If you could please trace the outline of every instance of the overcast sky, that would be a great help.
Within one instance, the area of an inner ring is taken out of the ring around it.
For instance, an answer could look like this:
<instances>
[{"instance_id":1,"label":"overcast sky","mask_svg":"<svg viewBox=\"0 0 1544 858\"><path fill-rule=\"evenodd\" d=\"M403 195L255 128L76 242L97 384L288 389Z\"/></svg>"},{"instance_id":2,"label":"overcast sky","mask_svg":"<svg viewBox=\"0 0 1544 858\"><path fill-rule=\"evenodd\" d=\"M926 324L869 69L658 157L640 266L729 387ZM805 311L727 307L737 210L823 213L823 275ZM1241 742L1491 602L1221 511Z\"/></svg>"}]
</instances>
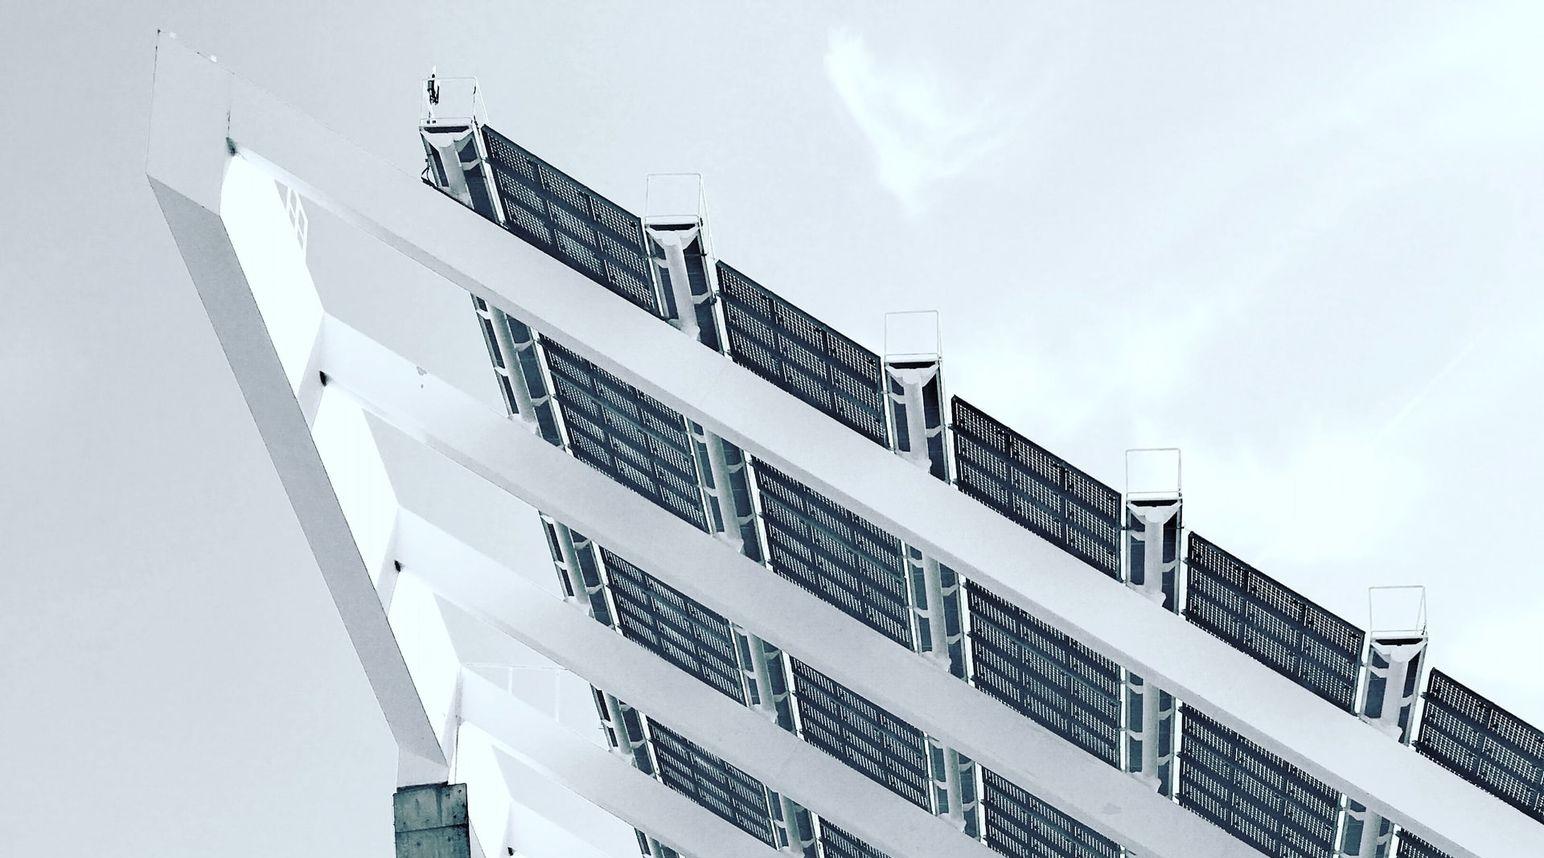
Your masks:
<instances>
[{"instance_id":1,"label":"overcast sky","mask_svg":"<svg viewBox=\"0 0 1544 858\"><path fill-rule=\"evenodd\" d=\"M883 311L934 307L942 313L947 384L956 392L1115 486L1127 447L1182 446L1190 527L1363 626L1370 584L1426 584L1437 664L1535 723L1544 723L1544 691L1531 654L1544 613L1534 542L1543 481L1544 280L1544 8L1536 4L1291 4L1247 13L1226 2L1030 8L1016 2L943 15L936 4L650 4L129 2L0 4L0 64L9 99L0 252L0 797L7 849L19 855L387 855L395 753L142 173L155 27L162 26L405 169L417 165L418 82L428 69L479 76L496 127L626 206L641 210L647 171L704 172L719 256L869 346L880 348Z\"/></svg>"}]
</instances>

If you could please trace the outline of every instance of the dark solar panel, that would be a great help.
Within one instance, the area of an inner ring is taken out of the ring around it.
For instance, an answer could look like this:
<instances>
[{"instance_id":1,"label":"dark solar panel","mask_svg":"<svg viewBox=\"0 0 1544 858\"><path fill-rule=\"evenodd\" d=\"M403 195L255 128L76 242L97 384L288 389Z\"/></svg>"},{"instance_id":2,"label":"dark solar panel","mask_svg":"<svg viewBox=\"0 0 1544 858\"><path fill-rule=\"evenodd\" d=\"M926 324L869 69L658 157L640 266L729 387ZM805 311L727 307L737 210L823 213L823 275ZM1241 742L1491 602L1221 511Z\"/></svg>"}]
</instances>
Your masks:
<instances>
[{"instance_id":1,"label":"dark solar panel","mask_svg":"<svg viewBox=\"0 0 1544 858\"><path fill-rule=\"evenodd\" d=\"M986 845L1003 854L1020 858L1121 858L1121 846L991 771L983 769Z\"/></svg>"},{"instance_id":2,"label":"dark solar panel","mask_svg":"<svg viewBox=\"0 0 1544 858\"><path fill-rule=\"evenodd\" d=\"M490 128L483 127L488 159L506 218L507 229L634 304L658 315L659 309L639 218L619 207Z\"/></svg>"},{"instance_id":3,"label":"dark solar panel","mask_svg":"<svg viewBox=\"0 0 1544 858\"><path fill-rule=\"evenodd\" d=\"M824 858L889 858L885 854L869 846L857 838L827 821L822 820L820 837Z\"/></svg>"},{"instance_id":4,"label":"dark solar panel","mask_svg":"<svg viewBox=\"0 0 1544 858\"><path fill-rule=\"evenodd\" d=\"M1120 493L1096 480L957 397L952 398L952 406L958 487L965 492L1113 578L1119 579Z\"/></svg>"},{"instance_id":5,"label":"dark solar panel","mask_svg":"<svg viewBox=\"0 0 1544 858\"><path fill-rule=\"evenodd\" d=\"M1442 672L1433 669L1429 680L1416 748L1423 755L1535 819L1544 821L1544 733L1479 695Z\"/></svg>"},{"instance_id":6,"label":"dark solar panel","mask_svg":"<svg viewBox=\"0 0 1544 858\"><path fill-rule=\"evenodd\" d=\"M740 703L746 703L735 653L735 642L727 620L602 547L601 554L610 580L620 628L624 635Z\"/></svg>"},{"instance_id":7,"label":"dark solar panel","mask_svg":"<svg viewBox=\"0 0 1544 858\"><path fill-rule=\"evenodd\" d=\"M665 785L688 796L717 815L771 846L775 846L765 787L761 782L651 719L649 727L661 778Z\"/></svg>"},{"instance_id":8,"label":"dark solar panel","mask_svg":"<svg viewBox=\"0 0 1544 858\"><path fill-rule=\"evenodd\" d=\"M1273 858L1322 858L1332 854L1340 796L1336 791L1306 773L1191 708L1183 709L1180 804Z\"/></svg>"},{"instance_id":9,"label":"dark solar panel","mask_svg":"<svg viewBox=\"0 0 1544 858\"><path fill-rule=\"evenodd\" d=\"M771 565L777 573L795 582L900 644L912 649L912 633L906 587L905 565L900 540L761 460L755 461L755 473L760 490Z\"/></svg>"},{"instance_id":10,"label":"dark solar panel","mask_svg":"<svg viewBox=\"0 0 1544 858\"><path fill-rule=\"evenodd\" d=\"M888 445L881 393L881 365L879 356L825 325L721 261L717 270L732 359L879 444Z\"/></svg>"},{"instance_id":11,"label":"dark solar panel","mask_svg":"<svg viewBox=\"0 0 1544 858\"><path fill-rule=\"evenodd\" d=\"M1194 533L1189 537L1186 619L1239 649L1344 710L1353 711L1365 635L1362 630L1294 592Z\"/></svg>"},{"instance_id":12,"label":"dark solar panel","mask_svg":"<svg viewBox=\"0 0 1544 858\"><path fill-rule=\"evenodd\" d=\"M925 810L929 809L929 778L924 733L795 659L790 659L795 680L795 691L805 740L849 765Z\"/></svg>"},{"instance_id":13,"label":"dark solar panel","mask_svg":"<svg viewBox=\"0 0 1544 858\"><path fill-rule=\"evenodd\" d=\"M971 637L976 687L1112 765L1119 765L1121 677L1118 665L972 582L966 582L972 624Z\"/></svg>"},{"instance_id":14,"label":"dark solar panel","mask_svg":"<svg viewBox=\"0 0 1544 858\"><path fill-rule=\"evenodd\" d=\"M701 529L706 529L692 445L682 415L549 339L544 341L548 364L574 455Z\"/></svg>"},{"instance_id":15,"label":"dark solar panel","mask_svg":"<svg viewBox=\"0 0 1544 858\"><path fill-rule=\"evenodd\" d=\"M1420 838L1408 832L1402 832L1399 836L1399 844L1397 852L1397 858L1452 858L1448 854L1439 850Z\"/></svg>"}]
</instances>

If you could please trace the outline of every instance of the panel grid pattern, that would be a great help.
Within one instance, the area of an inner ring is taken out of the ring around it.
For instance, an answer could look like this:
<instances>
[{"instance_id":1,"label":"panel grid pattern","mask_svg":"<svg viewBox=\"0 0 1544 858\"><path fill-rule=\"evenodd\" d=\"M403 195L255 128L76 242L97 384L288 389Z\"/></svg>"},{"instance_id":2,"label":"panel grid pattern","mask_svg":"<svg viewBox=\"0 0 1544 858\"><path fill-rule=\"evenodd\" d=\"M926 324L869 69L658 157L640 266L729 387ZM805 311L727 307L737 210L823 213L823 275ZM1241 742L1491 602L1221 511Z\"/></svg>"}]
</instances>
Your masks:
<instances>
[{"instance_id":1,"label":"panel grid pattern","mask_svg":"<svg viewBox=\"0 0 1544 858\"><path fill-rule=\"evenodd\" d=\"M1037 858L1121 858L1120 846L990 770L983 769L983 809L985 820L987 845L1000 853L1017 858L1028 855Z\"/></svg>"},{"instance_id":2,"label":"panel grid pattern","mask_svg":"<svg viewBox=\"0 0 1544 858\"><path fill-rule=\"evenodd\" d=\"M919 730L797 660L790 658L804 739L925 810L929 810L929 775L924 734Z\"/></svg>"},{"instance_id":3,"label":"panel grid pattern","mask_svg":"<svg viewBox=\"0 0 1544 858\"><path fill-rule=\"evenodd\" d=\"M958 397L953 397L952 406L958 485L961 490L1113 578L1120 577L1120 493L1093 478Z\"/></svg>"},{"instance_id":4,"label":"panel grid pattern","mask_svg":"<svg viewBox=\"0 0 1544 858\"><path fill-rule=\"evenodd\" d=\"M868 845L853 835L827 821L821 820L821 841L823 858L888 858L888 856Z\"/></svg>"},{"instance_id":5,"label":"panel grid pattern","mask_svg":"<svg viewBox=\"0 0 1544 858\"><path fill-rule=\"evenodd\" d=\"M718 262L717 272L733 360L881 445L888 445L881 393L881 358L768 290L727 264Z\"/></svg>"},{"instance_id":6,"label":"panel grid pattern","mask_svg":"<svg viewBox=\"0 0 1544 858\"><path fill-rule=\"evenodd\" d=\"M1544 733L1479 695L1439 670L1431 671L1416 749L1423 755L1535 819L1544 822Z\"/></svg>"},{"instance_id":7,"label":"panel grid pattern","mask_svg":"<svg viewBox=\"0 0 1544 858\"><path fill-rule=\"evenodd\" d=\"M1190 622L1253 657L1340 708L1353 711L1365 635L1361 629L1299 595L1196 534L1190 534L1188 553L1188 594L1185 615Z\"/></svg>"},{"instance_id":8,"label":"panel grid pattern","mask_svg":"<svg viewBox=\"0 0 1544 858\"><path fill-rule=\"evenodd\" d=\"M1120 666L974 583L966 582L968 602L972 623L971 638L976 687L1113 766L1119 764L1121 675Z\"/></svg>"},{"instance_id":9,"label":"panel grid pattern","mask_svg":"<svg viewBox=\"0 0 1544 858\"><path fill-rule=\"evenodd\" d=\"M491 128L483 127L486 150L506 219L507 229L639 307L658 315L659 310L640 219L558 170Z\"/></svg>"},{"instance_id":10,"label":"panel grid pattern","mask_svg":"<svg viewBox=\"0 0 1544 858\"><path fill-rule=\"evenodd\" d=\"M1399 836L1399 844L1397 852L1397 858L1453 858L1449 854L1445 853L1418 837L1408 832L1401 832Z\"/></svg>"},{"instance_id":11,"label":"panel grid pattern","mask_svg":"<svg viewBox=\"0 0 1544 858\"><path fill-rule=\"evenodd\" d=\"M1273 858L1322 858L1332 854L1340 796L1335 790L1234 732L1190 708L1183 710L1180 804Z\"/></svg>"},{"instance_id":12,"label":"panel grid pattern","mask_svg":"<svg viewBox=\"0 0 1544 858\"><path fill-rule=\"evenodd\" d=\"M543 340L553 383L575 456L698 527L706 530L692 443L682 415L551 340Z\"/></svg>"},{"instance_id":13,"label":"panel grid pattern","mask_svg":"<svg viewBox=\"0 0 1544 858\"><path fill-rule=\"evenodd\" d=\"M910 650L913 638L906 586L906 569L902 546L897 538L766 463L758 459L754 470L760 490L771 566L777 572Z\"/></svg>"},{"instance_id":14,"label":"panel grid pattern","mask_svg":"<svg viewBox=\"0 0 1544 858\"><path fill-rule=\"evenodd\" d=\"M610 582L620 628L624 635L741 704L746 703L730 624L724 618L602 547L601 553Z\"/></svg>"},{"instance_id":15,"label":"panel grid pattern","mask_svg":"<svg viewBox=\"0 0 1544 858\"><path fill-rule=\"evenodd\" d=\"M651 719L649 729L662 781L667 786L689 797L722 818L771 846L776 846L764 785L752 776L704 750L699 746Z\"/></svg>"}]
</instances>

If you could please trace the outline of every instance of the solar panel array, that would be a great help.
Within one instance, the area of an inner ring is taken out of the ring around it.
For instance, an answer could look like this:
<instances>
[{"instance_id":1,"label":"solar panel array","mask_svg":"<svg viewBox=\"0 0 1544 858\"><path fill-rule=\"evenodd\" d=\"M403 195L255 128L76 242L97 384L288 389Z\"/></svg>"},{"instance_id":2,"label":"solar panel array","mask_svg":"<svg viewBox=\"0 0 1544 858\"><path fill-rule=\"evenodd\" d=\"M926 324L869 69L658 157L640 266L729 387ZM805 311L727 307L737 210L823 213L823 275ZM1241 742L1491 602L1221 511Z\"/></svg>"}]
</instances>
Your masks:
<instances>
[{"instance_id":1,"label":"solar panel array","mask_svg":"<svg viewBox=\"0 0 1544 858\"><path fill-rule=\"evenodd\" d=\"M1352 710L1365 635L1358 629L1195 534L1190 537L1187 619L1342 708ZM1119 755L1120 667L968 581L977 687L1114 765ZM1114 578L1119 578L1120 494L955 396L953 432L960 489ZM891 535L765 463L756 463L774 569L903 645L913 646L901 543ZM1340 794L1275 755L1189 708L1183 717L1181 804L1266 853L1281 858L1330 854ZM717 270L732 359L876 442L887 444L880 358L720 261ZM693 447L682 415L548 339L548 365L576 456L705 530ZM636 305L661 316L641 220L487 127L485 145L508 229ZM1433 671L1417 750L1540 821L1544 821L1544 734L1438 671ZM922 732L794 659L797 698L805 739L926 809L930 784ZM745 702L733 635L727 620L603 549L622 633L732 698ZM983 770L987 844L1007 855L1118 858L1120 847L990 771ZM770 845L775 844L764 785L658 723L650 723L662 780ZM886 858L839 828L823 822L821 844L831 858ZM1407 831L1400 837L1399 858L1449 858ZM482 321L492 363L505 367L488 319ZM511 335L523 342L530 330L511 318ZM706 286L700 256L692 286ZM547 413L542 435L558 436Z\"/></svg>"},{"instance_id":2,"label":"solar panel array","mask_svg":"<svg viewBox=\"0 0 1544 858\"><path fill-rule=\"evenodd\" d=\"M1544 733L1479 695L1439 670L1431 671L1416 749L1423 755L1535 819L1544 822Z\"/></svg>"},{"instance_id":3,"label":"solar panel array","mask_svg":"<svg viewBox=\"0 0 1544 858\"><path fill-rule=\"evenodd\" d=\"M1120 493L1091 477L963 400L954 396L952 406L958 487L966 493L1081 559L1112 578L1120 578Z\"/></svg>"},{"instance_id":4,"label":"solar panel array","mask_svg":"<svg viewBox=\"0 0 1544 858\"><path fill-rule=\"evenodd\" d=\"M1397 852L1397 858L1453 858L1448 854L1441 851L1425 841L1408 832L1402 832L1399 836L1399 844Z\"/></svg>"},{"instance_id":5,"label":"solar panel array","mask_svg":"<svg viewBox=\"0 0 1544 858\"><path fill-rule=\"evenodd\" d=\"M764 785L752 776L704 750L694 743L651 719L649 728L661 779L669 787L688 796L722 818L771 846L776 846Z\"/></svg>"},{"instance_id":6,"label":"solar panel array","mask_svg":"<svg viewBox=\"0 0 1544 858\"><path fill-rule=\"evenodd\" d=\"M1185 616L1190 622L1248 654L1342 709L1353 711L1365 635L1361 629L1317 605L1192 532L1188 552L1188 596Z\"/></svg>"},{"instance_id":7,"label":"solar panel array","mask_svg":"<svg viewBox=\"0 0 1544 858\"><path fill-rule=\"evenodd\" d=\"M924 733L794 658L790 658L804 739L925 810L929 810L929 779Z\"/></svg>"},{"instance_id":8,"label":"solar panel array","mask_svg":"<svg viewBox=\"0 0 1544 858\"><path fill-rule=\"evenodd\" d=\"M706 529L692 445L682 415L555 342L547 338L544 342L550 371L574 455L701 529Z\"/></svg>"},{"instance_id":9,"label":"solar panel array","mask_svg":"<svg viewBox=\"0 0 1544 858\"><path fill-rule=\"evenodd\" d=\"M990 770L983 769L984 798L983 803L987 845L1000 853L1017 858L1031 856L1035 858L1121 858L1120 846Z\"/></svg>"},{"instance_id":10,"label":"solar panel array","mask_svg":"<svg viewBox=\"0 0 1544 858\"><path fill-rule=\"evenodd\" d=\"M755 472L760 489L771 568L900 644L912 648L911 616L906 592L906 570L900 540L766 463L757 460Z\"/></svg>"},{"instance_id":11,"label":"solar panel array","mask_svg":"<svg viewBox=\"0 0 1544 858\"><path fill-rule=\"evenodd\" d=\"M881 392L881 364L880 357L769 291L727 264L718 262L717 272L733 360L883 446L888 444Z\"/></svg>"},{"instance_id":12,"label":"solar panel array","mask_svg":"<svg viewBox=\"0 0 1544 858\"><path fill-rule=\"evenodd\" d=\"M508 229L611 291L658 316L658 303L639 218L603 197L490 128L483 127L486 149Z\"/></svg>"},{"instance_id":13,"label":"solar panel array","mask_svg":"<svg viewBox=\"0 0 1544 858\"><path fill-rule=\"evenodd\" d=\"M603 548L601 552L610 582L620 628L624 636L641 644L681 669L742 704L746 703L730 623L721 616L650 575L624 559Z\"/></svg>"},{"instance_id":14,"label":"solar panel array","mask_svg":"<svg viewBox=\"0 0 1544 858\"><path fill-rule=\"evenodd\" d=\"M827 821L822 820L820 839L824 858L888 858L888 856Z\"/></svg>"},{"instance_id":15,"label":"solar panel array","mask_svg":"<svg viewBox=\"0 0 1544 858\"><path fill-rule=\"evenodd\" d=\"M971 635L976 687L1112 765L1119 765L1121 667L974 583L966 582L972 625Z\"/></svg>"},{"instance_id":16,"label":"solar panel array","mask_svg":"<svg viewBox=\"0 0 1544 858\"><path fill-rule=\"evenodd\" d=\"M1180 804L1273 858L1321 858L1333 854L1340 795L1335 790L1235 732L1220 725L1190 707L1183 710Z\"/></svg>"}]
</instances>

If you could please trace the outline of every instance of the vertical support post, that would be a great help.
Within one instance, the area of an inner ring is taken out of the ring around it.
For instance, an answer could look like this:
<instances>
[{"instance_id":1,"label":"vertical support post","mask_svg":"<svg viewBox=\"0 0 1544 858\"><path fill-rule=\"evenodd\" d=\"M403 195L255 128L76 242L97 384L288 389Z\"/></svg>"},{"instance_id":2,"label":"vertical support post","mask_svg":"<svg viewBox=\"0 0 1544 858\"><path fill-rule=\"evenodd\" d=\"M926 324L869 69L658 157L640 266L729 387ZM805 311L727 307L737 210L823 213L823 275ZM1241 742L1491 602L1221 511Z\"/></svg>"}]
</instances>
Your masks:
<instances>
[{"instance_id":1,"label":"vertical support post","mask_svg":"<svg viewBox=\"0 0 1544 858\"><path fill-rule=\"evenodd\" d=\"M1180 550L1182 535L1182 511L1180 453L1176 448L1129 450L1126 455L1127 484L1123 550L1126 585L1170 612L1180 612ZM1173 798L1175 783L1173 762L1177 721L1174 696L1126 670L1123 691L1124 720L1123 753L1125 770L1153 787L1161 795Z\"/></svg>"},{"instance_id":2,"label":"vertical support post","mask_svg":"<svg viewBox=\"0 0 1544 858\"><path fill-rule=\"evenodd\" d=\"M734 639L748 705L788 732L796 732L786 668L781 649L734 624L731 629Z\"/></svg>"},{"instance_id":3,"label":"vertical support post","mask_svg":"<svg viewBox=\"0 0 1544 858\"><path fill-rule=\"evenodd\" d=\"M883 368L890 447L898 456L947 483L950 477L938 314L934 310L885 314L885 345ZM903 544L915 650L962 680L968 676L962 591L958 575L919 548ZM926 737L935 815L943 816L973 838L979 836L980 824L976 766L973 761L931 736Z\"/></svg>"},{"instance_id":4,"label":"vertical support post","mask_svg":"<svg viewBox=\"0 0 1544 858\"><path fill-rule=\"evenodd\" d=\"M776 834L777 846L781 851L804 858L819 858L820 852L809 811L788 797L768 788L767 797Z\"/></svg>"},{"instance_id":5,"label":"vertical support post","mask_svg":"<svg viewBox=\"0 0 1544 858\"><path fill-rule=\"evenodd\" d=\"M935 311L887 313L885 317L884 377L891 449L904 459L945 482L950 480L938 316ZM963 618L958 576L920 550L909 546L904 550L908 569L908 595L912 611L917 650L963 679L966 675Z\"/></svg>"},{"instance_id":6,"label":"vertical support post","mask_svg":"<svg viewBox=\"0 0 1544 858\"><path fill-rule=\"evenodd\" d=\"M426 157L425 180L489 219L502 223L503 219L480 131L487 117L476 78L439 78L432 70L430 77L425 80L423 110L420 119L420 136Z\"/></svg>"},{"instance_id":7,"label":"vertical support post","mask_svg":"<svg viewBox=\"0 0 1544 858\"><path fill-rule=\"evenodd\" d=\"M646 774L656 776L656 769L650 752L642 714L614 696L592 686L592 692L605 735L612 750L627 756L635 767Z\"/></svg>"},{"instance_id":8,"label":"vertical support post","mask_svg":"<svg viewBox=\"0 0 1544 858\"><path fill-rule=\"evenodd\" d=\"M1361 719L1401 744L1409 744L1414 734L1414 715L1429 639L1427 631L1425 590L1422 586L1369 587L1370 634L1369 655L1364 668L1363 694L1358 714ZM1391 854L1394 829L1393 823L1356 801L1348 798L1346 803L1339 854L1345 858L1386 858Z\"/></svg>"}]
</instances>

